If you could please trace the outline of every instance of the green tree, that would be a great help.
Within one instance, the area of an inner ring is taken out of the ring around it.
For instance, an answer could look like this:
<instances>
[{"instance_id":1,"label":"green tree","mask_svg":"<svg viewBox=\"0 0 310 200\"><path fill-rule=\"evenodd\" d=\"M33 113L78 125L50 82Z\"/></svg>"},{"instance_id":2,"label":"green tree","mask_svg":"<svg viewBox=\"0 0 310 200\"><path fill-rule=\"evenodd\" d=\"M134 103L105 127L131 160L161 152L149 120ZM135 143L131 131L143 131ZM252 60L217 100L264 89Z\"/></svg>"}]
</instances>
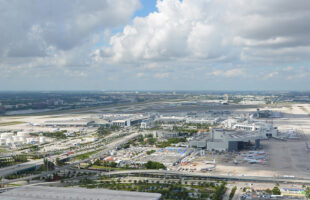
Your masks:
<instances>
[{"instance_id":1,"label":"green tree","mask_svg":"<svg viewBox=\"0 0 310 200\"><path fill-rule=\"evenodd\" d=\"M226 183L224 182L221 183L221 184L216 187L216 190L212 198L212 200L221 200L223 196L226 191L226 186L225 188Z\"/></svg>"},{"instance_id":2,"label":"green tree","mask_svg":"<svg viewBox=\"0 0 310 200\"><path fill-rule=\"evenodd\" d=\"M49 161L46 159L44 159L43 168L43 170L50 170L48 171L53 170L55 169L55 167L54 163Z\"/></svg>"},{"instance_id":3,"label":"green tree","mask_svg":"<svg viewBox=\"0 0 310 200\"><path fill-rule=\"evenodd\" d=\"M65 163L58 158L56 158L56 166L63 166L64 164Z\"/></svg>"},{"instance_id":4,"label":"green tree","mask_svg":"<svg viewBox=\"0 0 310 200\"><path fill-rule=\"evenodd\" d=\"M94 163L94 165L100 166L101 164L100 160L98 158Z\"/></svg>"},{"instance_id":5,"label":"green tree","mask_svg":"<svg viewBox=\"0 0 310 200\"><path fill-rule=\"evenodd\" d=\"M272 194L275 195L281 195L281 191L280 191L279 187L275 186L272 190Z\"/></svg>"},{"instance_id":6,"label":"green tree","mask_svg":"<svg viewBox=\"0 0 310 200\"><path fill-rule=\"evenodd\" d=\"M237 188L235 185L232 189L230 194L229 197L230 200L233 199L235 193L237 189Z\"/></svg>"},{"instance_id":7,"label":"green tree","mask_svg":"<svg viewBox=\"0 0 310 200\"><path fill-rule=\"evenodd\" d=\"M165 165L164 165L161 163L153 161L148 161L145 165L146 168L149 169L166 169Z\"/></svg>"},{"instance_id":8,"label":"green tree","mask_svg":"<svg viewBox=\"0 0 310 200\"><path fill-rule=\"evenodd\" d=\"M109 128L105 127L99 127L97 131L98 135L101 136L106 136L110 134L111 134L111 130Z\"/></svg>"}]
</instances>

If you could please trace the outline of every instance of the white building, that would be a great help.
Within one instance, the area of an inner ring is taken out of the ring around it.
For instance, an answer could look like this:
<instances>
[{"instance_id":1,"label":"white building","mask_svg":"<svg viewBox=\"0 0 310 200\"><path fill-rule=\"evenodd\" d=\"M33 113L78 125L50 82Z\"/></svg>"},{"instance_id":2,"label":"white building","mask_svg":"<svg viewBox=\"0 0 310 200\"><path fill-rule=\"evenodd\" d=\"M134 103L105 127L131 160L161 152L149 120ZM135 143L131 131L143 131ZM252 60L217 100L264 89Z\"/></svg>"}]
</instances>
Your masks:
<instances>
[{"instance_id":1,"label":"white building","mask_svg":"<svg viewBox=\"0 0 310 200\"><path fill-rule=\"evenodd\" d=\"M233 125L233 129L239 130L250 131L258 131L261 135L262 139L263 138L277 137L278 133L277 127L274 127L272 124L268 123L258 122L254 122L256 123L240 123Z\"/></svg>"}]
</instances>

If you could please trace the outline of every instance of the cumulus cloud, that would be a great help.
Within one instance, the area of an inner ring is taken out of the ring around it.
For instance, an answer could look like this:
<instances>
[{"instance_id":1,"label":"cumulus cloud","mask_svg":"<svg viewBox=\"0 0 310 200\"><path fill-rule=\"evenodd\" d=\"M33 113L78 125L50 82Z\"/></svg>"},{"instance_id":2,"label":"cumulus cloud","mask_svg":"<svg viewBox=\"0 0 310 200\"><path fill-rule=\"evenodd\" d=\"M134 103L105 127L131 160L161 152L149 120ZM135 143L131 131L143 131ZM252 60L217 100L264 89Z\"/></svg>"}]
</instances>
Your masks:
<instances>
[{"instance_id":1,"label":"cumulus cloud","mask_svg":"<svg viewBox=\"0 0 310 200\"><path fill-rule=\"evenodd\" d=\"M160 79L164 79L169 78L169 75L171 74L167 73L156 73L152 76L155 78Z\"/></svg>"},{"instance_id":2,"label":"cumulus cloud","mask_svg":"<svg viewBox=\"0 0 310 200\"><path fill-rule=\"evenodd\" d=\"M220 76L228 78L237 77L242 77L246 75L245 71L243 70L245 69L238 68L234 68L236 69L225 70L227 71L223 70L216 70L212 72L207 74L208 75L216 76Z\"/></svg>"},{"instance_id":3,"label":"cumulus cloud","mask_svg":"<svg viewBox=\"0 0 310 200\"><path fill-rule=\"evenodd\" d=\"M86 41L92 33L96 31L102 31L106 28L119 26L127 22L134 12L140 5L138 0L123 0L119 1L103 0L92 0L88 1L78 0L67 1L57 0L52 0L43 1L39 0L21 1L1 0L0 3L1 10L0 15L0 26L1 30L0 37L0 56L17 57L42 56L48 54L48 48L51 46L61 50L69 50Z\"/></svg>"},{"instance_id":4,"label":"cumulus cloud","mask_svg":"<svg viewBox=\"0 0 310 200\"><path fill-rule=\"evenodd\" d=\"M283 57L285 57L285 62L293 62L297 60L309 60L308 54L310 53L310 40L309 36L310 30L310 26L307 20L310 16L309 10L310 6L308 0L298 0L293 2L289 0L276 0L271 2L267 0L256 0L249 2L245 0L220 0L216 1L194 0L158 0L157 5L158 11L154 12L143 18L136 18L131 25L127 25L122 32L115 35L111 38L110 43L111 47L106 47L101 49L101 56L110 58L115 62L122 62L159 61L166 60L175 61L191 61L196 60L212 62L245 62L252 61L254 64L260 62L276 63L283 62Z\"/></svg>"},{"instance_id":5,"label":"cumulus cloud","mask_svg":"<svg viewBox=\"0 0 310 200\"><path fill-rule=\"evenodd\" d=\"M281 69L279 68L275 71L268 73L264 76L263 75L263 80L269 79L280 78L284 79L285 80L301 80L307 78L307 77L309 74L309 69L303 66L299 67L296 67L288 66Z\"/></svg>"},{"instance_id":6,"label":"cumulus cloud","mask_svg":"<svg viewBox=\"0 0 310 200\"><path fill-rule=\"evenodd\" d=\"M145 81L156 82L160 78L163 85L167 81L174 81L177 87L184 80L191 84L199 80L199 84L203 84L212 76L220 80L241 80L250 77L259 81L267 81L275 79L292 80L296 78L304 80L309 76L307 64L310 60L310 25L307 21L310 17L310 2L306 0L251 0L157 0L156 6L157 10L144 17L132 17L135 11L141 7L139 0L92 0L88 1L80 0L65 1L59 0L36 0L22 1L0 0L0 60L1 77L13 77L17 72L16 80L22 80L22 76L50 77L53 71L57 75L86 78L99 76L106 80L125 82ZM279 66L290 66L282 69Z\"/></svg>"}]
</instances>

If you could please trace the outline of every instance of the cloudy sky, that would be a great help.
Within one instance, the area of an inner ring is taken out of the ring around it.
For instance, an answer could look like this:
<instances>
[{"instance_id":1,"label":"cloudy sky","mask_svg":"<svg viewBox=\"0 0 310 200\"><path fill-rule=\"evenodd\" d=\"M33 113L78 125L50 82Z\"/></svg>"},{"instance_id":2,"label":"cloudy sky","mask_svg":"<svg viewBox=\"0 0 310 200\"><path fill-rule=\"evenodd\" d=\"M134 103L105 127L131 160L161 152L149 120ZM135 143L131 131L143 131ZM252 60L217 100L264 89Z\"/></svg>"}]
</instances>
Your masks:
<instances>
[{"instance_id":1,"label":"cloudy sky","mask_svg":"<svg viewBox=\"0 0 310 200\"><path fill-rule=\"evenodd\" d=\"M0 90L310 90L310 0L305 0L167 0L24 0L0 0Z\"/></svg>"}]
</instances>

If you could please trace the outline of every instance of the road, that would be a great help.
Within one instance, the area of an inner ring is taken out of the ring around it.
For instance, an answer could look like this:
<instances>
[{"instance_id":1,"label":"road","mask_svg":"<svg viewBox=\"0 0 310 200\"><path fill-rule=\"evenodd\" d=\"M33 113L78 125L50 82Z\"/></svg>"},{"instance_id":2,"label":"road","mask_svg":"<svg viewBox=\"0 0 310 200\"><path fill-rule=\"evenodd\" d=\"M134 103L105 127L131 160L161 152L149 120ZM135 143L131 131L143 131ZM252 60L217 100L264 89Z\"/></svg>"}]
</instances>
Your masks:
<instances>
[{"instance_id":1,"label":"road","mask_svg":"<svg viewBox=\"0 0 310 200\"><path fill-rule=\"evenodd\" d=\"M0 183L7 184L19 181L25 181L35 179L35 178L47 176L48 174L52 174L58 172L62 170L69 169L81 163L83 163L91 161L91 160L99 158L104 155L108 153L112 150L128 142L129 140L134 138L140 135L142 133L133 133L133 134L120 138L117 140L106 145L104 150L94 155L93 155L88 158L83 160L79 160L72 163L48 172L43 172L40 174L25 177L17 179L11 180L4 180ZM24 169L28 167L28 169L31 165L32 167L43 162L43 159L39 159L41 160L37 160L37 162L29 164L25 163L24 164L26 165L15 166L11 166L10 169L4 168L2 168L2 173L7 175L9 171L10 172ZM8 169L8 172L4 171Z\"/></svg>"},{"instance_id":2,"label":"road","mask_svg":"<svg viewBox=\"0 0 310 200\"><path fill-rule=\"evenodd\" d=\"M107 145L100 148L92 149L87 147L87 149L70 155L69 156L65 155L57 155L51 156L47 159L53 161L57 158L63 159L67 158L71 158L79 155L92 152L95 150L97 151L102 149L111 150L111 147L108 147L112 145L112 149L115 148L120 145L127 142L130 139L139 135L139 133L133 133L133 134L123 137L122 137L111 143ZM26 170L33 167L39 166L43 164L44 159L37 159L39 160L34 160L24 163L12 166L1 168L0 169L0 176L4 177L8 175L13 174L19 171ZM104 151L104 153L100 152L98 154L91 156L91 159L97 158L101 156L107 151ZM67 153L67 150L64 152L63 153Z\"/></svg>"},{"instance_id":3,"label":"road","mask_svg":"<svg viewBox=\"0 0 310 200\"><path fill-rule=\"evenodd\" d=\"M302 184L310 184L310 179L302 178L281 178L273 177L251 176L234 176L220 175L216 175L196 172L183 172L177 171L155 170L121 170L123 171L102 172L102 175L116 175L137 174L148 174L169 175L177 175L187 177L199 177L212 179L223 180L237 181L252 182L260 182L277 183L281 183ZM93 170L88 170L91 171L95 171Z\"/></svg>"}]
</instances>

